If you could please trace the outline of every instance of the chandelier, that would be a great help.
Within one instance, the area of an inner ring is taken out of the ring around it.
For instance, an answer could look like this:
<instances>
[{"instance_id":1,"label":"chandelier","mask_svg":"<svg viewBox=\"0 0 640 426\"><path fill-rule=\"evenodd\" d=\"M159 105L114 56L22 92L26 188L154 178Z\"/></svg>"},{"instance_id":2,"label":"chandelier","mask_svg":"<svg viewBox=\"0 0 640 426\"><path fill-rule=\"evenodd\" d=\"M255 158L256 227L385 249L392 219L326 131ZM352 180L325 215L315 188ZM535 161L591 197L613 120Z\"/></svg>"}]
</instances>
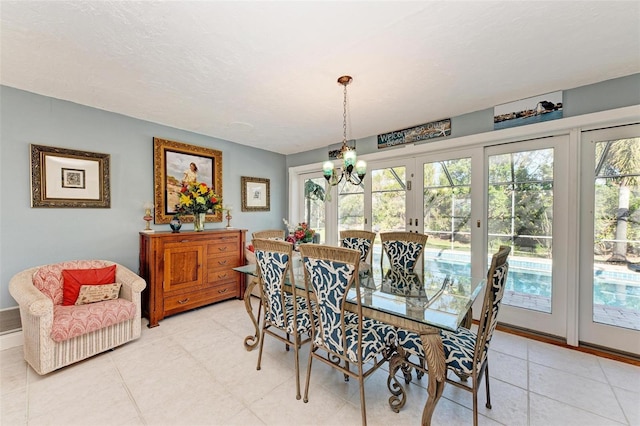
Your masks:
<instances>
[{"instance_id":1,"label":"chandelier","mask_svg":"<svg viewBox=\"0 0 640 426\"><path fill-rule=\"evenodd\" d=\"M353 81L352 76L342 76L336 81L344 87L343 114L343 138L342 145L339 156L343 161L343 165L339 172L336 171L333 161L328 161L323 164L323 173L326 180L331 186L335 186L344 179L348 182L354 185L360 185L366 173L366 164L363 160L357 161L355 147L349 147L347 143L347 85Z\"/></svg>"}]
</instances>

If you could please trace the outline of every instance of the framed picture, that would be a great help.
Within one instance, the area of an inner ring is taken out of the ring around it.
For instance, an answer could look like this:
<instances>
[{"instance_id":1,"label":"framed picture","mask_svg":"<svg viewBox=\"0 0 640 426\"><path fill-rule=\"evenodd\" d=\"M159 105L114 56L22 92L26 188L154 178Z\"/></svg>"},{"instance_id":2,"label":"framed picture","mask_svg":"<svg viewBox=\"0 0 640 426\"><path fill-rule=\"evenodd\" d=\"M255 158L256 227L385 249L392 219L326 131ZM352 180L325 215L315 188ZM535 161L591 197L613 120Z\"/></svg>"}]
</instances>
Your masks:
<instances>
[{"instance_id":1,"label":"framed picture","mask_svg":"<svg viewBox=\"0 0 640 426\"><path fill-rule=\"evenodd\" d=\"M154 224L168 224L174 216L179 199L180 191L183 185L197 182L208 184L222 199L223 195L222 174L222 155L221 151L168 140L154 137L154 205L155 209ZM206 214L206 222L222 222L222 211L212 214ZM181 216L181 222L193 222L193 215Z\"/></svg>"},{"instance_id":2,"label":"framed picture","mask_svg":"<svg viewBox=\"0 0 640 426\"><path fill-rule=\"evenodd\" d=\"M91 208L110 208L110 154L104 154L30 144L31 172L31 207Z\"/></svg>"},{"instance_id":3,"label":"framed picture","mask_svg":"<svg viewBox=\"0 0 640 426\"><path fill-rule=\"evenodd\" d=\"M270 179L251 177L241 177L242 202L241 211L245 212L260 211L270 211Z\"/></svg>"}]
</instances>

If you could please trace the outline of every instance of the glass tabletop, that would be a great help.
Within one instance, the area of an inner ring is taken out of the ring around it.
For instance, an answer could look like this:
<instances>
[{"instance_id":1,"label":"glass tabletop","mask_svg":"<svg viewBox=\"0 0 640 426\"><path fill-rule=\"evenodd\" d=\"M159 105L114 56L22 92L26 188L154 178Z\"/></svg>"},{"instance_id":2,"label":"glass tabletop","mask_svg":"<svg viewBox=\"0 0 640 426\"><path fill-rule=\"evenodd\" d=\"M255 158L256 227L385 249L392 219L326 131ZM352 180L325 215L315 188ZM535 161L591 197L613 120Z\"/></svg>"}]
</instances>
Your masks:
<instances>
[{"instance_id":1,"label":"glass tabletop","mask_svg":"<svg viewBox=\"0 0 640 426\"><path fill-rule=\"evenodd\" d=\"M447 272L434 271L426 265L419 265L414 272L393 269L379 265L361 265L360 269L365 271L359 274L360 295L362 306L388 314L448 330L455 331L462 322L470 307L485 287L486 277L472 277L468 275L458 275ZM301 257L293 255L292 265L296 287L304 290L304 271ZM256 276L256 264L251 264L233 269L239 272ZM355 287L350 290L347 298L354 303L358 293Z\"/></svg>"}]
</instances>

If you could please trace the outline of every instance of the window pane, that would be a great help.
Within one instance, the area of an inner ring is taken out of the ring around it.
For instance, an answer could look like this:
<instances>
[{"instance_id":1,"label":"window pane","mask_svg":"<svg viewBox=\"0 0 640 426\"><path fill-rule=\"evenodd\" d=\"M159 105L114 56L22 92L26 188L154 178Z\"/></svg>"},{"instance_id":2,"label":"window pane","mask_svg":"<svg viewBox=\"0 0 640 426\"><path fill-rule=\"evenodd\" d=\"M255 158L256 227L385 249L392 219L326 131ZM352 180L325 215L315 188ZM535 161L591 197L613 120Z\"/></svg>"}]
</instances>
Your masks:
<instances>
[{"instance_id":1,"label":"window pane","mask_svg":"<svg viewBox=\"0 0 640 426\"><path fill-rule=\"evenodd\" d=\"M594 210L594 270L593 293L593 322L633 329L640 331L640 138L615 140L595 143L596 157L595 201Z\"/></svg>"},{"instance_id":2,"label":"window pane","mask_svg":"<svg viewBox=\"0 0 640 426\"><path fill-rule=\"evenodd\" d=\"M325 179L321 176L320 178L305 179L305 214L304 212L305 221L319 236L319 243L325 243L325 207L324 203L325 197Z\"/></svg>"},{"instance_id":3,"label":"window pane","mask_svg":"<svg viewBox=\"0 0 640 426\"><path fill-rule=\"evenodd\" d=\"M488 252L490 256L497 251L500 245L508 245L512 247L508 280L503 302L510 305L545 312L551 312L552 255L553 213L553 177L554 153L553 149L538 150L508 153L489 157Z\"/></svg>"},{"instance_id":4,"label":"window pane","mask_svg":"<svg viewBox=\"0 0 640 426\"><path fill-rule=\"evenodd\" d=\"M406 167L392 167L390 168L379 169L371 171L372 183L372 230L375 232L384 232L404 230L406 218L405 210L406 200Z\"/></svg>"}]
</instances>

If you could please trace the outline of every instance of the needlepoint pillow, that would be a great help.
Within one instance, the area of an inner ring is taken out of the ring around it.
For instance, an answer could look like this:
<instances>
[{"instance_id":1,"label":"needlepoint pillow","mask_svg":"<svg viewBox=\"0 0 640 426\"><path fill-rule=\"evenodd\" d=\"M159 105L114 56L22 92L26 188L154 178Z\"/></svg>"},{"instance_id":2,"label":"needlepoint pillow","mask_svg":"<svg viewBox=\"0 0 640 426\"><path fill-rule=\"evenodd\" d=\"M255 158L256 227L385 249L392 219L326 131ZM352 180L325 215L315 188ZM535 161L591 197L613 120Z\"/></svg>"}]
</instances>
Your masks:
<instances>
[{"instance_id":1,"label":"needlepoint pillow","mask_svg":"<svg viewBox=\"0 0 640 426\"><path fill-rule=\"evenodd\" d=\"M100 301L117 299L119 294L121 283L111 283L113 284L95 285L81 285L78 297L74 305L80 305L98 302Z\"/></svg>"},{"instance_id":2,"label":"needlepoint pillow","mask_svg":"<svg viewBox=\"0 0 640 426\"><path fill-rule=\"evenodd\" d=\"M79 294L81 286L86 285L98 285L111 284L115 282L116 265L112 265L104 268L84 269L74 269L62 270L63 284L63 305L70 306L75 304Z\"/></svg>"}]
</instances>

